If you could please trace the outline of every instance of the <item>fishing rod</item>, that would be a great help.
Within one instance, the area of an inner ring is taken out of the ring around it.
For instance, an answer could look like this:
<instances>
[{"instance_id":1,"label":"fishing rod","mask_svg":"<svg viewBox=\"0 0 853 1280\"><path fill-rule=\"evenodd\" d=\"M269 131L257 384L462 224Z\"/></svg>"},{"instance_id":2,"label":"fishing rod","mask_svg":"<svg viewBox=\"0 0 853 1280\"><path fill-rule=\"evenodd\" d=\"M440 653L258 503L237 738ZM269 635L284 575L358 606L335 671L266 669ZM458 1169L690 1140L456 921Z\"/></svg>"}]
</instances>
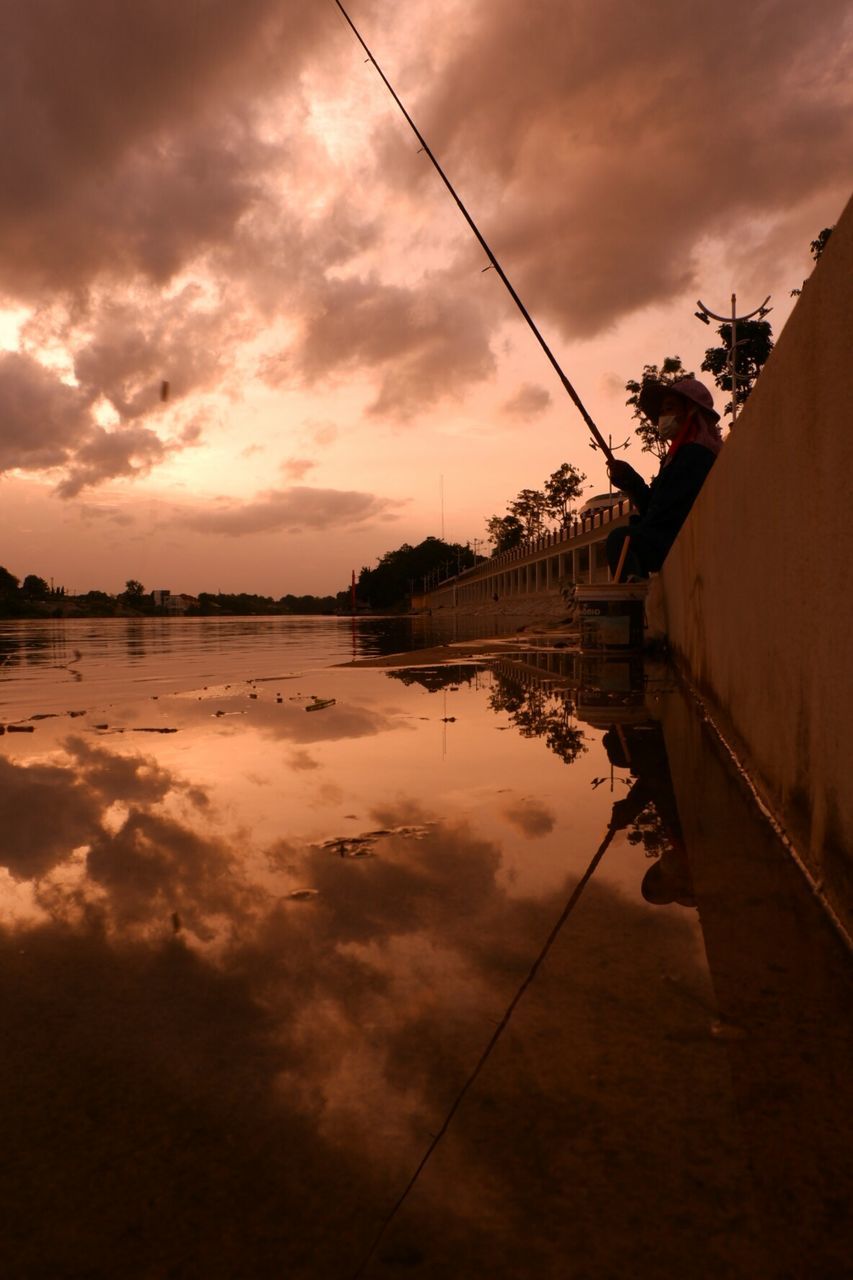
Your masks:
<instances>
[{"instance_id":1,"label":"fishing rod","mask_svg":"<svg viewBox=\"0 0 853 1280\"><path fill-rule=\"evenodd\" d=\"M512 284L457 193L425 139L378 63L340 0L334 0L338 8L399 108L475 236L540 345L558 376L563 386L583 418L596 443L610 464L615 460L608 445L544 338Z\"/></svg>"}]
</instances>

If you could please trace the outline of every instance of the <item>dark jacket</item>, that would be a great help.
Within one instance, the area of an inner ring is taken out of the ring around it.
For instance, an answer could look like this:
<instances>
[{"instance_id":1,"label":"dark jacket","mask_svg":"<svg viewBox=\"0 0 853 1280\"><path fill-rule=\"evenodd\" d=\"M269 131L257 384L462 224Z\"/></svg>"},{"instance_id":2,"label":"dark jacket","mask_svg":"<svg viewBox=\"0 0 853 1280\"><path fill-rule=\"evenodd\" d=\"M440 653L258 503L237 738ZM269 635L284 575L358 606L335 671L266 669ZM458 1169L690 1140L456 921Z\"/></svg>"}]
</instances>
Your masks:
<instances>
[{"instance_id":1,"label":"dark jacket","mask_svg":"<svg viewBox=\"0 0 853 1280\"><path fill-rule=\"evenodd\" d=\"M714 452L702 445L690 443L682 445L670 463L664 465L648 486L639 474L625 462L619 465L618 487L629 496L640 514L631 519L631 546L641 558L647 571L655 571L659 569L687 516L715 460Z\"/></svg>"}]
</instances>

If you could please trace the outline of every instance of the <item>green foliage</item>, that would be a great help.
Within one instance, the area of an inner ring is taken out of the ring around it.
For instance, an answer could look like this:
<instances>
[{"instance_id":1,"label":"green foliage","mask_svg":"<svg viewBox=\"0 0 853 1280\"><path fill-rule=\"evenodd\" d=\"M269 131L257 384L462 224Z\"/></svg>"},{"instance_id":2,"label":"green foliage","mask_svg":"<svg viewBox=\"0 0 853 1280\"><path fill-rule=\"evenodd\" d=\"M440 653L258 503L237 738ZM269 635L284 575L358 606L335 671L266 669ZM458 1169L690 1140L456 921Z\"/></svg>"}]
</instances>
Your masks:
<instances>
[{"instance_id":1,"label":"green foliage","mask_svg":"<svg viewBox=\"0 0 853 1280\"><path fill-rule=\"evenodd\" d=\"M279 605L284 613L298 615L310 615L333 614L341 610L340 592L338 596L319 596L307 595L297 596L290 593L280 598Z\"/></svg>"},{"instance_id":2,"label":"green foliage","mask_svg":"<svg viewBox=\"0 0 853 1280\"><path fill-rule=\"evenodd\" d=\"M738 323L735 362L737 377L736 398L738 409L746 402L757 379L773 348L772 329L770 323L764 320L751 320ZM732 394L732 379L730 367L730 357L732 338L732 324L721 324L717 332L722 342L721 346L707 349L701 366L702 370L713 374L716 385L725 393ZM724 413L732 413L734 400L730 399L724 407Z\"/></svg>"},{"instance_id":3,"label":"green foliage","mask_svg":"<svg viewBox=\"0 0 853 1280\"><path fill-rule=\"evenodd\" d=\"M660 366L652 364L644 366L640 381L630 380L625 384L625 389L630 393L626 404L633 408L633 417L637 419L639 424L635 431L642 443L642 451L651 453L661 460L666 456L670 443L662 438L657 427L641 410L639 402L643 384L649 381L654 381L669 385L681 379L695 376L693 372L684 368L680 356L665 357Z\"/></svg>"},{"instance_id":4,"label":"green foliage","mask_svg":"<svg viewBox=\"0 0 853 1280\"><path fill-rule=\"evenodd\" d=\"M363 567L358 578L357 593L358 604L378 611L404 607L411 590L420 591L426 584L434 585L441 580L475 564L478 560L469 547L450 543L434 537L429 537L415 547L406 544L382 556L374 569Z\"/></svg>"},{"instance_id":5,"label":"green foliage","mask_svg":"<svg viewBox=\"0 0 853 1280\"><path fill-rule=\"evenodd\" d=\"M493 556L520 544L524 530L520 520L516 516L508 514L502 517L497 515L492 516L487 522L486 527L488 539L493 545Z\"/></svg>"},{"instance_id":6,"label":"green foliage","mask_svg":"<svg viewBox=\"0 0 853 1280\"><path fill-rule=\"evenodd\" d=\"M19 579L4 567L0 567L0 597L14 596L18 589Z\"/></svg>"},{"instance_id":7,"label":"green foliage","mask_svg":"<svg viewBox=\"0 0 853 1280\"><path fill-rule=\"evenodd\" d=\"M284 611L273 598L250 593L216 593L199 593L199 613L221 613L239 616L279 614Z\"/></svg>"},{"instance_id":8,"label":"green foliage","mask_svg":"<svg viewBox=\"0 0 853 1280\"><path fill-rule=\"evenodd\" d=\"M587 477L572 465L564 462L545 482L546 513L556 520L559 528L564 529L570 526L573 513L573 504L582 496L583 484Z\"/></svg>"},{"instance_id":9,"label":"green foliage","mask_svg":"<svg viewBox=\"0 0 853 1280\"><path fill-rule=\"evenodd\" d=\"M815 263L818 262L834 230L834 226L830 227L825 227L810 244L810 252ZM795 288L790 291L791 296L799 296L802 292L802 288Z\"/></svg>"},{"instance_id":10,"label":"green foliage","mask_svg":"<svg viewBox=\"0 0 853 1280\"><path fill-rule=\"evenodd\" d=\"M46 599L50 593L50 588L48 583L42 578L34 574L30 574L25 577L20 589L22 594L32 599Z\"/></svg>"},{"instance_id":11,"label":"green foliage","mask_svg":"<svg viewBox=\"0 0 853 1280\"><path fill-rule=\"evenodd\" d=\"M548 499L543 491L531 489L522 489L518 495L508 506L509 513L517 518L522 524L525 538L529 539L537 537L542 533L548 508Z\"/></svg>"}]
</instances>

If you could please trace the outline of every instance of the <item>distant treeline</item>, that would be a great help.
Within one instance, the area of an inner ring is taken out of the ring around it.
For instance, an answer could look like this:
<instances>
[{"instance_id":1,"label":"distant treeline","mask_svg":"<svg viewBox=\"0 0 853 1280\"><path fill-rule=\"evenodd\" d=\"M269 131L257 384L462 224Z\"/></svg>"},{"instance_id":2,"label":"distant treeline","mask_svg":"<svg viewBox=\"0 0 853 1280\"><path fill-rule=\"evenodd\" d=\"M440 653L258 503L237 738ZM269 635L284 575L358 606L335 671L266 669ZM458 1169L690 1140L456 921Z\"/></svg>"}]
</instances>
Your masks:
<instances>
[{"instance_id":1,"label":"distant treeline","mask_svg":"<svg viewBox=\"0 0 853 1280\"><path fill-rule=\"evenodd\" d=\"M101 590L92 590L79 594L69 594L64 587L53 587L36 575L28 575L21 581L7 569L0 567L0 617L10 618L76 616L168 616L177 612L185 616L216 615L317 615L347 612L350 607L350 591L324 596L287 594L279 598L249 593L200 593L198 597L176 596L166 603L155 603L155 593L147 592L139 581L132 579L127 582L124 591L114 595Z\"/></svg>"},{"instance_id":2,"label":"distant treeline","mask_svg":"<svg viewBox=\"0 0 853 1280\"><path fill-rule=\"evenodd\" d=\"M179 593L164 598L160 591L148 591L136 578L127 580L124 591L114 595L98 589L79 594L68 594L64 587L54 587L36 575L27 575L22 582L6 568L0 568L0 617L123 616L300 615L330 615L349 614L353 606L351 585L330 596L286 594L279 598L251 593L200 592L197 597ZM478 563L482 558L466 546L430 536L415 547L407 543L381 556L374 568L362 567L357 582L355 607L360 612L404 612L410 607L411 597L440 581Z\"/></svg>"}]
</instances>

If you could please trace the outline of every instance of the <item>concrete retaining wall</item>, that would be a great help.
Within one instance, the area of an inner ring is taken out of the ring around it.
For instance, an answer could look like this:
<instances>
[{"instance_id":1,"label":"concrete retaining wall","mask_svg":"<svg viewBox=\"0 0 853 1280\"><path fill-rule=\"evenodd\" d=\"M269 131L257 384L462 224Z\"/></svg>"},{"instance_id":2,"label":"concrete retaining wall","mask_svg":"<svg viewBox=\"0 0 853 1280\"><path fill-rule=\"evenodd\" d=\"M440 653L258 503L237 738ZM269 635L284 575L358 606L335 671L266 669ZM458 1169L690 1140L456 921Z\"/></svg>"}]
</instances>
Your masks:
<instances>
[{"instance_id":1,"label":"concrete retaining wall","mask_svg":"<svg viewBox=\"0 0 853 1280\"><path fill-rule=\"evenodd\" d=\"M662 620L674 651L693 680L709 697L744 749L758 786L793 839L812 876L849 927L853 918L853 682L849 668L853 646L853 551L850 514L853 489L853 206L850 202L779 340L778 344L650 594L649 611Z\"/></svg>"}]
</instances>

